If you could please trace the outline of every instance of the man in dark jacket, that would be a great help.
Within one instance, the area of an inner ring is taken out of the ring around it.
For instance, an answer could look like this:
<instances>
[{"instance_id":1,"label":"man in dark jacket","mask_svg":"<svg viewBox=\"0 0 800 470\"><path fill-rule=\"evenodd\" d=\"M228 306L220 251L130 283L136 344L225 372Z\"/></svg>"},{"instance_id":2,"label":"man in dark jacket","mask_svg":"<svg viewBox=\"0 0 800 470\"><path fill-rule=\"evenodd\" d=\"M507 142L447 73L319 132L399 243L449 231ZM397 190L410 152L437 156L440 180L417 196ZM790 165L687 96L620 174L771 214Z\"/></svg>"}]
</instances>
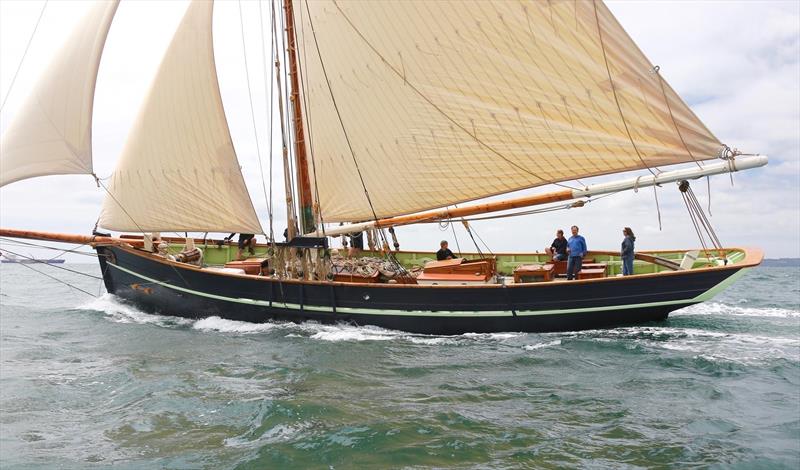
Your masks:
<instances>
[{"instance_id":1,"label":"man in dark jacket","mask_svg":"<svg viewBox=\"0 0 800 470\"><path fill-rule=\"evenodd\" d=\"M452 251L448 247L448 243L445 239L440 242L440 250L438 250L436 254L438 262L440 261L452 259L456 259L456 257Z\"/></svg>"},{"instance_id":2,"label":"man in dark jacket","mask_svg":"<svg viewBox=\"0 0 800 470\"><path fill-rule=\"evenodd\" d=\"M563 230L557 230L557 235L549 247L544 250L550 255L553 260L558 261L563 261L567 260L567 239L564 237Z\"/></svg>"}]
</instances>

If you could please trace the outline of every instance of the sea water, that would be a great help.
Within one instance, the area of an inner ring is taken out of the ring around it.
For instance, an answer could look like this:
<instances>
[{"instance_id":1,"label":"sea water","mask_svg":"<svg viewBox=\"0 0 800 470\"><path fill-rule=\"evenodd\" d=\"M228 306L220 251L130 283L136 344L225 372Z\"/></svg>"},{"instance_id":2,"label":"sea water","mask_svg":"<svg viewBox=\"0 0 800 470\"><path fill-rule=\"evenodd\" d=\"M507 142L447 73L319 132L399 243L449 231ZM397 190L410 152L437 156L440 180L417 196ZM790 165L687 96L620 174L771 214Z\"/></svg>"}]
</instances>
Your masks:
<instances>
[{"instance_id":1,"label":"sea water","mask_svg":"<svg viewBox=\"0 0 800 470\"><path fill-rule=\"evenodd\" d=\"M37 267L98 297L92 297L18 265L3 265L0 272L0 465L4 468L506 468L800 468L800 270L796 268L756 268L713 301L674 312L668 321L633 327L547 334L508 333L425 336L369 327L271 323L257 325L210 318L197 321L146 314L105 293L99 280L45 267ZM84 273L99 275L96 265L66 265Z\"/></svg>"}]
</instances>

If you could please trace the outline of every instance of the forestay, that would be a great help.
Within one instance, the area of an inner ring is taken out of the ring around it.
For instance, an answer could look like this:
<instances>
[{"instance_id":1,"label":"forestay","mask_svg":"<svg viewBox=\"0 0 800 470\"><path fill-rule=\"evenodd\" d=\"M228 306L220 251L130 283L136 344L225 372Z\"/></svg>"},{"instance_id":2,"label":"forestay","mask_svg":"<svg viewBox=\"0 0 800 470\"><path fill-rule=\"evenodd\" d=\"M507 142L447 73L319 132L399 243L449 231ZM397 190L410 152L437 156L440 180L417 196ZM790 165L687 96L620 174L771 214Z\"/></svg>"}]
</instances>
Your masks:
<instances>
[{"instance_id":1,"label":"forestay","mask_svg":"<svg viewBox=\"0 0 800 470\"><path fill-rule=\"evenodd\" d=\"M119 1L96 2L76 26L39 79L30 94L2 137L0 156L0 186L24 179L40 176L62 174L89 174L93 173L91 135L94 94L100 60L109 29Z\"/></svg>"},{"instance_id":2,"label":"forestay","mask_svg":"<svg viewBox=\"0 0 800 470\"><path fill-rule=\"evenodd\" d=\"M314 154L320 207L327 222L354 221L405 214L559 181L716 157L721 144L661 77L602 2L582 1L375 1L299 1L295 2L304 96ZM376 214L368 205L356 166L356 161Z\"/></svg>"},{"instance_id":3,"label":"forestay","mask_svg":"<svg viewBox=\"0 0 800 470\"><path fill-rule=\"evenodd\" d=\"M219 91L212 45L212 2L195 0L190 5L171 42L125 145L117 167L110 180L109 193L104 202L99 224L108 229L123 231L197 231L263 233L243 179L232 143Z\"/></svg>"}]
</instances>

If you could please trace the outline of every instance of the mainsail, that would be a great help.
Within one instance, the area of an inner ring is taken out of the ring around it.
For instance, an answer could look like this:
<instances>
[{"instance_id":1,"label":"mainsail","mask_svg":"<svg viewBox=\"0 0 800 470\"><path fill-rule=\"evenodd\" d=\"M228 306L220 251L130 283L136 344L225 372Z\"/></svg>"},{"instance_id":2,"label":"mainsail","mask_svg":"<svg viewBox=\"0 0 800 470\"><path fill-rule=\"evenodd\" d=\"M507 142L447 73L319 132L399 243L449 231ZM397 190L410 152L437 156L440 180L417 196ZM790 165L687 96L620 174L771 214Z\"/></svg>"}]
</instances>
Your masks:
<instances>
[{"instance_id":1,"label":"mainsail","mask_svg":"<svg viewBox=\"0 0 800 470\"><path fill-rule=\"evenodd\" d=\"M714 158L722 145L662 78L602 2L582 0L514 1L440 1L386 0L376 2L335 0L328 2L302 0L294 3L305 106L311 137L320 209L327 222L364 220L406 214L565 180ZM364 196L365 185L372 208Z\"/></svg>"},{"instance_id":2,"label":"mainsail","mask_svg":"<svg viewBox=\"0 0 800 470\"><path fill-rule=\"evenodd\" d=\"M212 35L213 2L195 0L189 6L168 48L124 148L117 166L110 180L109 193L104 202L99 224L104 228L121 231L175 231L263 233L242 176L231 139L221 100L214 61Z\"/></svg>"},{"instance_id":3,"label":"mainsail","mask_svg":"<svg viewBox=\"0 0 800 470\"><path fill-rule=\"evenodd\" d=\"M57 52L24 104L2 137L0 145L0 186L24 179L39 176L61 174L89 174L93 173L91 137L92 116L95 87L101 56L110 26L118 5L118 1L96 2Z\"/></svg>"}]
</instances>

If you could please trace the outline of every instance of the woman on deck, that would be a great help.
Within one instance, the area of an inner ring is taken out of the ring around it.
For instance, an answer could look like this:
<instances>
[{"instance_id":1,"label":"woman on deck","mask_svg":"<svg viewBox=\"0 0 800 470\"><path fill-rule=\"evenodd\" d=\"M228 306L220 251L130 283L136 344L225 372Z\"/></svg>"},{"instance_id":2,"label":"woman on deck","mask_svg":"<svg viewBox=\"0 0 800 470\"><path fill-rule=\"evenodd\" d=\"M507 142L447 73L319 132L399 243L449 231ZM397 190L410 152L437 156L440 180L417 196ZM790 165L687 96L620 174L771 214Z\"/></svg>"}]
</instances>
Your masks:
<instances>
[{"instance_id":1,"label":"woman on deck","mask_svg":"<svg viewBox=\"0 0 800 470\"><path fill-rule=\"evenodd\" d=\"M623 230L624 239L621 245L621 251L620 256L622 261L623 273L624 276L633 275L634 247L634 243L636 238L633 233L630 227L625 227Z\"/></svg>"}]
</instances>

